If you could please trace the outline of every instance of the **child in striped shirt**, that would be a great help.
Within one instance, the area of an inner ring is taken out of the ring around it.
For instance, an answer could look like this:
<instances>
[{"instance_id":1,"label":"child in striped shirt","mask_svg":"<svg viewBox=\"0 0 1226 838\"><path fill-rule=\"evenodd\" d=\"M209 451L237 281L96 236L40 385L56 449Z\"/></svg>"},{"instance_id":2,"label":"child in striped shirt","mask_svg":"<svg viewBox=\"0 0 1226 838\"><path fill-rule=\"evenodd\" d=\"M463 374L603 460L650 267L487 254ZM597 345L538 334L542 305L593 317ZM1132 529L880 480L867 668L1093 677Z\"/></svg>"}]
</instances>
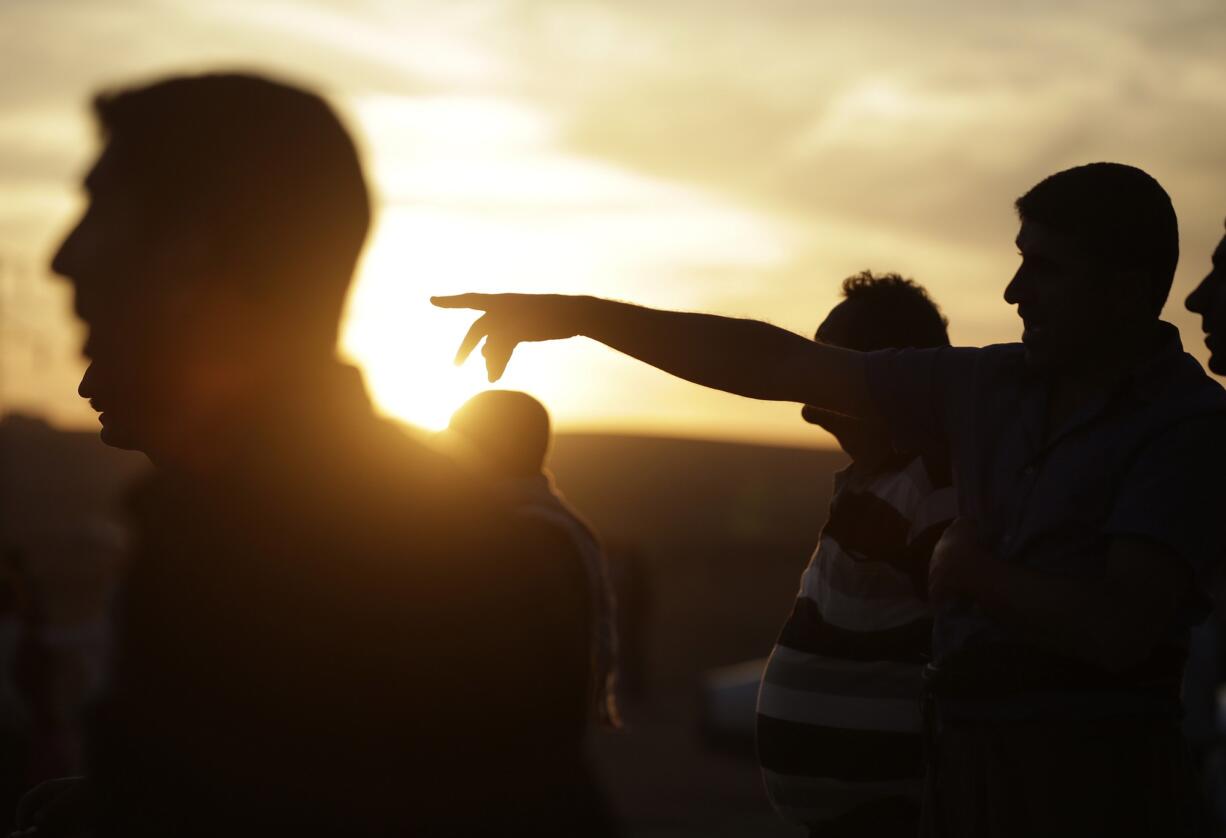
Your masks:
<instances>
[{"instance_id":1,"label":"child in striped shirt","mask_svg":"<svg viewBox=\"0 0 1226 838\"><path fill-rule=\"evenodd\" d=\"M932 622L926 600L928 558L942 531L956 513L956 501L945 466L894 449L884 432L848 417L806 406L802 418L831 432L853 463L835 476L835 491L819 543L801 581L801 589L764 672L758 703L758 751L768 793L781 815L824 837L917 834L923 768L919 702L921 669L929 653ZM817 341L861 351L949 345L945 320L922 286L895 274L875 275L866 271L843 281L843 300L829 314L816 333Z\"/></svg>"}]
</instances>

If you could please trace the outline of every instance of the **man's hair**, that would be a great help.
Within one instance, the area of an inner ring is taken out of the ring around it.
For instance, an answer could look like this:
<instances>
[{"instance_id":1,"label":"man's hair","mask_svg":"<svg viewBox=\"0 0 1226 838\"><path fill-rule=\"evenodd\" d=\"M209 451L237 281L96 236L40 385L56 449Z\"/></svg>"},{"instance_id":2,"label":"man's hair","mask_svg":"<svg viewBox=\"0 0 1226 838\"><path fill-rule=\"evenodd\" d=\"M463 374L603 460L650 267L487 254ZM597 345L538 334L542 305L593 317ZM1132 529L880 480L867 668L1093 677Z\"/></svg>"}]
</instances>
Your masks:
<instances>
[{"instance_id":1,"label":"man's hair","mask_svg":"<svg viewBox=\"0 0 1226 838\"><path fill-rule=\"evenodd\" d=\"M876 274L867 269L844 280L842 286L842 296L856 308L856 320L859 326L846 348L867 351L889 348L915 347L920 348L946 346L950 343L947 331L948 322L922 285L895 273Z\"/></svg>"},{"instance_id":2,"label":"man's hair","mask_svg":"<svg viewBox=\"0 0 1226 838\"><path fill-rule=\"evenodd\" d=\"M498 475L513 477L527 477L541 473L549 445L551 430L548 410L536 399L524 392L505 390L487 390L475 395L457 410L450 420L449 431L465 439Z\"/></svg>"},{"instance_id":3,"label":"man's hair","mask_svg":"<svg viewBox=\"0 0 1226 838\"><path fill-rule=\"evenodd\" d=\"M1141 169L1119 163L1097 162L1061 171L1044 179L1016 201L1016 208L1021 220L1036 222L1081 241L1093 257L1111 269L1140 268L1148 279L1154 313L1160 312L1169 294L1179 256L1178 222L1170 197L1156 180Z\"/></svg>"},{"instance_id":4,"label":"man's hair","mask_svg":"<svg viewBox=\"0 0 1226 838\"><path fill-rule=\"evenodd\" d=\"M370 223L370 199L355 144L330 106L313 92L258 76L234 73L173 77L149 85L100 94L93 103L98 122L123 179L147 201L155 222L172 226L178 223L200 224L212 231L213 254L221 261L218 280L236 280L254 295L268 297L320 329L334 330Z\"/></svg>"}]
</instances>

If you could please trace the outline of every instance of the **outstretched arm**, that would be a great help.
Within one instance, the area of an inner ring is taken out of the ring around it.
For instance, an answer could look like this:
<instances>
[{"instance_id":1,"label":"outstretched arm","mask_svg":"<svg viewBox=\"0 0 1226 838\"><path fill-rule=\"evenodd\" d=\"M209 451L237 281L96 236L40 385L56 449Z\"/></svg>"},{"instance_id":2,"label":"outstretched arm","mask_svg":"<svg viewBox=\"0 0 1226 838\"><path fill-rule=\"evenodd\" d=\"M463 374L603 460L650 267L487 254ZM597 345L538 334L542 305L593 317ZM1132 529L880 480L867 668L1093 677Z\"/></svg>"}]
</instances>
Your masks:
<instances>
[{"instance_id":1,"label":"outstretched arm","mask_svg":"<svg viewBox=\"0 0 1226 838\"><path fill-rule=\"evenodd\" d=\"M461 363L483 339L489 381L496 381L502 374L516 346L522 342L586 336L680 378L715 389L751 398L808 404L863 418L871 412L862 353L821 344L763 322L702 314L657 310L593 297L510 294L465 294L431 298L435 305L446 308L469 308L485 312L471 327L456 356Z\"/></svg>"}]
</instances>

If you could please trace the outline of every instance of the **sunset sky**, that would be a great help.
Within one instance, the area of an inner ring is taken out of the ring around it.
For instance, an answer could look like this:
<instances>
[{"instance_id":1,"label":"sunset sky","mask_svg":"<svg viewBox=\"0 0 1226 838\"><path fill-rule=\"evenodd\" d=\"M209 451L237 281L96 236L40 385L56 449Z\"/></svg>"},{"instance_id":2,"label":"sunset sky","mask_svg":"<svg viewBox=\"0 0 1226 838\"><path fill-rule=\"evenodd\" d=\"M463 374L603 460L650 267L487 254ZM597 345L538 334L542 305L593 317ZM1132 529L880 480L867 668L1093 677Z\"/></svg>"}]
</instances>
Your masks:
<instances>
[{"instance_id":1,"label":"sunset sky","mask_svg":"<svg viewBox=\"0 0 1226 838\"><path fill-rule=\"evenodd\" d=\"M428 296L476 289L591 293L655 305L759 317L809 334L836 299L840 279L862 268L898 271L925 283L950 318L954 343L973 345L1017 339L1020 322L1000 295L1017 264L1012 200L1047 173L1092 160L1115 160L1145 167L1168 188L1181 218L1183 258L1166 316L1182 328L1186 347L1205 358L1197 321L1183 310L1183 298L1206 270L1226 212L1226 9L1221 0L998 2L695 0L559 2L317 0L293 3L147 0L3 0L0 20L0 408L43 415L66 427L96 427L91 411L74 394L82 366L66 288L45 271L50 252L80 208L79 177L97 149L86 107L93 91L169 73L224 68L264 71L320 88L337 105L360 140L378 200L378 219L351 298L341 349L361 364L380 409L414 423L437 428L463 399L485 385L478 357L456 370L450 360L471 316L431 309ZM548 404L563 429L628 431L818 444L826 438L801 424L795 407L743 401L675 381L584 340L521 348L502 386L529 390Z\"/></svg>"}]
</instances>

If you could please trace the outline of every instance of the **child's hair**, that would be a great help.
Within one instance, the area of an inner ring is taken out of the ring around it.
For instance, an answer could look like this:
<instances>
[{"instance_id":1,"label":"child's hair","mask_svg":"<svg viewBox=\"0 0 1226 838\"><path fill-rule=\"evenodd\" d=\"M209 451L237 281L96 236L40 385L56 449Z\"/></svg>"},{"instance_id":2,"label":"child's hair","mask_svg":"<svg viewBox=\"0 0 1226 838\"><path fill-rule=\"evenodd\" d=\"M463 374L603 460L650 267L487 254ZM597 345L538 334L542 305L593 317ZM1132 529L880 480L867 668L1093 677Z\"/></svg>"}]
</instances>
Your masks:
<instances>
[{"instance_id":1,"label":"child's hair","mask_svg":"<svg viewBox=\"0 0 1226 838\"><path fill-rule=\"evenodd\" d=\"M896 273L875 274L866 270L844 279L841 291L845 299L856 306L857 320L862 322L847 348L863 351L891 348L915 347L920 348L950 345L947 329L948 322L923 286Z\"/></svg>"}]
</instances>

